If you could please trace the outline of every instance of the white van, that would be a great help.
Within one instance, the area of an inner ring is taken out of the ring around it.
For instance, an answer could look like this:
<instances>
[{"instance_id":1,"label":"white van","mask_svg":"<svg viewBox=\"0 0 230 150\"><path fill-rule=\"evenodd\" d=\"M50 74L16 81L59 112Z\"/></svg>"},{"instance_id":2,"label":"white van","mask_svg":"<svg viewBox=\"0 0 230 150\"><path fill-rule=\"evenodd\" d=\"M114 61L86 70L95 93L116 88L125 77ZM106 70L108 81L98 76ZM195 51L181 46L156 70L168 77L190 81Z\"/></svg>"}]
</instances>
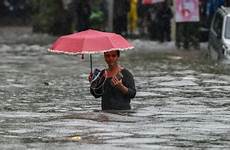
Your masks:
<instances>
[{"instance_id":1,"label":"white van","mask_svg":"<svg viewBox=\"0 0 230 150\"><path fill-rule=\"evenodd\" d=\"M223 6L217 10L213 18L212 23L210 28L208 45L209 55L210 55L212 59L216 60L225 59L230 59L230 7L223 7Z\"/></svg>"}]
</instances>

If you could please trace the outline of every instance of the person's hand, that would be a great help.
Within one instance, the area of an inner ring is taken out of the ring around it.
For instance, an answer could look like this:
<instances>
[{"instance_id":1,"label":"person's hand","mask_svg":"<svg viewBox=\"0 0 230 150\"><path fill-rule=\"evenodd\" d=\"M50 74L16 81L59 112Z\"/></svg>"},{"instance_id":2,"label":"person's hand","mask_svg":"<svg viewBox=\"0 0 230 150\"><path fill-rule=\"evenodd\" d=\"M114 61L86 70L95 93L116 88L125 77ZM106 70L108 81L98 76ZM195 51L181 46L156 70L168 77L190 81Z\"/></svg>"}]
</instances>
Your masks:
<instances>
[{"instance_id":1,"label":"person's hand","mask_svg":"<svg viewBox=\"0 0 230 150\"><path fill-rule=\"evenodd\" d=\"M123 86L122 79L119 80L116 76L114 76L111 81L113 86L115 87L119 87Z\"/></svg>"},{"instance_id":2,"label":"person's hand","mask_svg":"<svg viewBox=\"0 0 230 150\"><path fill-rule=\"evenodd\" d=\"M88 77L88 81L91 82L92 80L93 73L91 71Z\"/></svg>"},{"instance_id":3,"label":"person's hand","mask_svg":"<svg viewBox=\"0 0 230 150\"><path fill-rule=\"evenodd\" d=\"M123 85L122 80L121 78L120 80L115 76L114 76L111 81L113 86L119 89L122 93L127 94L128 92L128 88L127 87Z\"/></svg>"}]
</instances>

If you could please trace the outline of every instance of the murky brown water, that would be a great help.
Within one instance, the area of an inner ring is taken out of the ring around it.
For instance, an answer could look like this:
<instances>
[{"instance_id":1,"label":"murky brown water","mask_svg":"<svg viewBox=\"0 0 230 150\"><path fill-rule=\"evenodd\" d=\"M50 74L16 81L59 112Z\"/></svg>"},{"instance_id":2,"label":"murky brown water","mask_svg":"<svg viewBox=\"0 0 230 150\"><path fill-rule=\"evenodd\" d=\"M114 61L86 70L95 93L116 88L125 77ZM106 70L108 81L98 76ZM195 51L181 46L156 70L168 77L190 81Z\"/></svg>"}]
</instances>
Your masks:
<instances>
[{"instance_id":1,"label":"murky brown water","mask_svg":"<svg viewBox=\"0 0 230 150\"><path fill-rule=\"evenodd\" d=\"M158 61L154 60L150 57L154 52L143 53L139 50L123 52L121 58L121 63L133 73L135 77L137 89L137 94L136 98L132 100L132 110L125 112L104 112L100 111L100 100L94 99L89 93L88 89L89 85L87 80L88 72L90 71L88 57L82 60L80 56L57 55L47 52L48 46L29 45L21 44L0 44L0 104L0 145L1 149L53 149L57 150L68 149L109 149L113 150L166 149L230 149L230 76L205 73L194 70L189 66L182 63L176 63L169 60ZM93 55L94 65L102 69L105 65L102 55Z\"/></svg>"}]
</instances>

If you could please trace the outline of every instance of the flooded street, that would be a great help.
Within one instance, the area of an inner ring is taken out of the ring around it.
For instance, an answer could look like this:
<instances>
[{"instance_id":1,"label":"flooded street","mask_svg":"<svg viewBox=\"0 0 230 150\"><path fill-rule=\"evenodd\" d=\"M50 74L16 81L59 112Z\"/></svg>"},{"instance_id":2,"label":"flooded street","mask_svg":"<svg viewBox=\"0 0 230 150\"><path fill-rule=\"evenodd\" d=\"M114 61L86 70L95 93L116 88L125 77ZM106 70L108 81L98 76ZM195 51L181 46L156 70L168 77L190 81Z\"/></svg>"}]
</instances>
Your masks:
<instances>
[{"instance_id":1,"label":"flooded street","mask_svg":"<svg viewBox=\"0 0 230 150\"><path fill-rule=\"evenodd\" d=\"M81 59L81 56L75 56L60 54L54 54L47 51L50 45L44 44L44 36L38 36L33 39L27 34L21 34L5 35L5 33L1 33L0 44L0 104L0 149L15 149L19 150L30 149L36 150L41 149L57 150L70 149L84 150L88 149L101 150L105 149L116 150L138 150L142 149L146 150L159 149L230 149L230 76L226 74L216 74L195 69L190 64L180 61L180 56L170 55L164 56L148 49L148 47L143 47L140 40L133 41L136 46L135 50L126 51L121 53L121 64L127 68L134 74L137 88L137 94L135 99L131 101L132 110L128 111L122 111L104 112L100 111L100 99L94 99L89 92L88 74L90 70L89 63L89 58L85 54L85 59ZM105 65L102 54L93 55L94 66L102 69ZM156 42L155 49L162 50L165 46L169 52L172 44L168 43L158 47ZM8 39L4 36L11 37L18 40ZM13 37L17 35L22 37Z\"/></svg>"}]
</instances>

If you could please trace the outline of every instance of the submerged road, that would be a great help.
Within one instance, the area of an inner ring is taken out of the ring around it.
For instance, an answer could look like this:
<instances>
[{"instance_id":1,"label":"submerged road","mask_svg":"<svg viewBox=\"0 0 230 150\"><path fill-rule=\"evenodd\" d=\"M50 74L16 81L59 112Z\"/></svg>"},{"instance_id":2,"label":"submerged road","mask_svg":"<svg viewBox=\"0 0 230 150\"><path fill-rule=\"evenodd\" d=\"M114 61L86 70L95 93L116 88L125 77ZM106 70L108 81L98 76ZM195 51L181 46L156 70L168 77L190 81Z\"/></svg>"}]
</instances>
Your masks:
<instances>
[{"instance_id":1,"label":"submerged road","mask_svg":"<svg viewBox=\"0 0 230 150\"><path fill-rule=\"evenodd\" d=\"M30 149L47 149L51 150L74 149L92 149L100 150L104 149L125 150L180 149L230 149L230 76L227 74L218 74L197 70L188 63L181 61L181 56L175 55L175 53L167 55L156 53L156 51L176 51L171 43L164 43L164 45L160 45L156 42L144 42L140 40L131 41L136 45L135 50L126 51L121 53L121 58L120 63L127 68L134 74L137 88L137 97L131 101L132 110L128 111L120 111L106 112L100 111L100 99L94 99L89 93L89 84L87 80L88 74L90 70L89 65L89 59L87 55L83 61L80 56L59 55L50 53L47 50L50 44L44 44L47 39L53 39L46 35L34 35L27 31L9 29L8 34L0 33L0 104L0 149L15 149L19 150ZM94 67L102 68L106 65L103 60L103 55L93 55ZM154 47L151 51L152 44Z\"/></svg>"}]
</instances>

